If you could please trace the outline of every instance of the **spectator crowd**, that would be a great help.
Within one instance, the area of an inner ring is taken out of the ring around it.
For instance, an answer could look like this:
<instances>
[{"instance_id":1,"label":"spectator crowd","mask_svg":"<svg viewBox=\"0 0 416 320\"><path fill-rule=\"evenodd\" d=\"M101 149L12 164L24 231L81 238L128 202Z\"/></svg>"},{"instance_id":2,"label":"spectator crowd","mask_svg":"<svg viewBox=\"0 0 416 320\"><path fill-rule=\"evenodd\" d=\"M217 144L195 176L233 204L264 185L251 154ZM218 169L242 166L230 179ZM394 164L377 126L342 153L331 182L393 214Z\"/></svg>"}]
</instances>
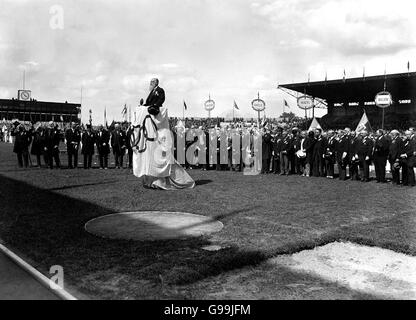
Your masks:
<instances>
[{"instance_id":1,"label":"spectator crowd","mask_svg":"<svg viewBox=\"0 0 416 320\"><path fill-rule=\"evenodd\" d=\"M236 132L241 134L244 130L252 135L257 134L261 136L261 161L260 170L261 174L298 175L306 177L325 177L333 180L336 176L341 180L349 179L366 182L370 181L370 168L374 168L377 183L386 183L386 168L389 164L392 177L391 182L398 185L415 186L416 146L415 128L410 128L404 131L393 130L387 131L379 129L373 132L364 128L356 132L348 128L324 131L318 128L303 131L297 127L298 123L264 121L260 124L239 119L233 122L220 124L218 120L214 121L188 120L183 122L177 119L171 118L171 128L174 135L175 159L177 155L176 135L196 130L205 134L203 141L196 136L192 139L186 139L185 150L198 141L198 146L193 152L192 160L184 159L185 168L190 169L243 171L247 162L241 158L238 162L232 157L235 146L232 141ZM65 129L50 121L47 125L33 124L28 126L15 121L11 127L1 129L2 141L10 141L10 135L14 140L14 147L19 167L37 166L35 167L61 168L61 151L66 152L68 169L78 168L79 151L83 157L83 168L88 169L93 168L93 157L97 156L99 169L109 169L109 154L113 154L115 168L132 168L134 146L131 141L134 127L127 123L115 124L107 128L100 126L94 128L90 125L85 126L70 122ZM220 150L221 138L225 138L229 158L224 161L220 156L214 161L210 160L209 149L212 144L208 131L212 129L216 130L218 139L216 147ZM248 151L252 155L254 151L251 143ZM61 142L65 144L65 150L60 149Z\"/></svg>"}]
</instances>

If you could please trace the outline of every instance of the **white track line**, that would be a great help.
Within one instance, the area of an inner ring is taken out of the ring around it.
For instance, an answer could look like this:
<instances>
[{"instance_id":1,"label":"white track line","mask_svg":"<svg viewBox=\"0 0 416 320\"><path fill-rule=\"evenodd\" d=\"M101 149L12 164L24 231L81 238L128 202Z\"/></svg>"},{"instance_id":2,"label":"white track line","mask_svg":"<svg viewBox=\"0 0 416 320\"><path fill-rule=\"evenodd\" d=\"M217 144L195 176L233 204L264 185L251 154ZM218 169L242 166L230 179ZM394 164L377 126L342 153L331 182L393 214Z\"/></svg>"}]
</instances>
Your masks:
<instances>
[{"instance_id":1,"label":"white track line","mask_svg":"<svg viewBox=\"0 0 416 320\"><path fill-rule=\"evenodd\" d=\"M10 250L0 243L0 250L15 263L35 278L39 282L45 287L51 291L60 298L64 300L78 300L69 293L63 289L52 289L50 285L50 279L49 279L41 273Z\"/></svg>"}]
</instances>

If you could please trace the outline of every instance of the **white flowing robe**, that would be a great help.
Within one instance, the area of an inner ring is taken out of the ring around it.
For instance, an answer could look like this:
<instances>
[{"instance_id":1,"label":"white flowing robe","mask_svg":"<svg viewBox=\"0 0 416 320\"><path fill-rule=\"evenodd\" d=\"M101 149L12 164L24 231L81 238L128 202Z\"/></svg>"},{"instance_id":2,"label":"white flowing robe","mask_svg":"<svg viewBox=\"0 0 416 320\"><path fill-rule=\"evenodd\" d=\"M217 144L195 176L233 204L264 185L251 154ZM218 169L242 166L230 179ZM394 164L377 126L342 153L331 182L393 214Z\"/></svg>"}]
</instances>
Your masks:
<instances>
[{"instance_id":1,"label":"white flowing robe","mask_svg":"<svg viewBox=\"0 0 416 320\"><path fill-rule=\"evenodd\" d=\"M133 153L133 174L138 177L144 177L144 184L149 187L170 190L188 188L192 188L196 185L194 181L174 158L173 151L174 142L172 133L169 129L168 110L164 107L160 108L160 113L156 116L150 115L145 106L141 106L136 109L136 117L134 125L135 127L132 138Z\"/></svg>"}]
</instances>

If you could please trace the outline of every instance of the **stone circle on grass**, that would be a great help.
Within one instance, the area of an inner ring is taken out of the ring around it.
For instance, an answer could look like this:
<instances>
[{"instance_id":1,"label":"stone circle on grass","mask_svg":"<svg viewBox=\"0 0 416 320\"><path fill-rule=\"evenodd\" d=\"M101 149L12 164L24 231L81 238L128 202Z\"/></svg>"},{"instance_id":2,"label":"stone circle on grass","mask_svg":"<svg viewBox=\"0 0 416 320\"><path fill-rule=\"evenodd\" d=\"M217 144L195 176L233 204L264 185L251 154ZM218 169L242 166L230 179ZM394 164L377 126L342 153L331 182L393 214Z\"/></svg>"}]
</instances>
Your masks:
<instances>
[{"instance_id":1,"label":"stone circle on grass","mask_svg":"<svg viewBox=\"0 0 416 320\"><path fill-rule=\"evenodd\" d=\"M85 225L85 230L91 234L105 238L114 239L121 239L143 241L150 241L176 239L183 239L211 234L220 231L223 227L222 223L209 217L189 213L177 212L153 211L141 211L137 212L125 212L106 215L88 221Z\"/></svg>"}]
</instances>

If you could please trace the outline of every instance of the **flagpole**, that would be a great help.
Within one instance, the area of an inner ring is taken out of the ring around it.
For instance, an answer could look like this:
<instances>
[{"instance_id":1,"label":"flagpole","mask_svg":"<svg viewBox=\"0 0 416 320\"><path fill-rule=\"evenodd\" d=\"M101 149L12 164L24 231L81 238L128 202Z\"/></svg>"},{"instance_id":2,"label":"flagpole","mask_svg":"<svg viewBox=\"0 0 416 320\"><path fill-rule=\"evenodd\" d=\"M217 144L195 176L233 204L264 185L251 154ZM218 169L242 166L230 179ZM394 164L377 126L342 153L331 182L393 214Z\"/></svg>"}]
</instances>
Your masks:
<instances>
[{"instance_id":1,"label":"flagpole","mask_svg":"<svg viewBox=\"0 0 416 320\"><path fill-rule=\"evenodd\" d=\"M131 123L131 105L129 105L129 116L128 114L129 118L129 123Z\"/></svg>"},{"instance_id":2,"label":"flagpole","mask_svg":"<svg viewBox=\"0 0 416 320\"><path fill-rule=\"evenodd\" d=\"M384 130L384 122L385 114L385 110L384 109L386 108L382 108L382 125L381 129Z\"/></svg>"},{"instance_id":3,"label":"flagpole","mask_svg":"<svg viewBox=\"0 0 416 320\"><path fill-rule=\"evenodd\" d=\"M234 123L235 116L234 115L234 111L235 107L234 104L232 108L233 112L233 121Z\"/></svg>"},{"instance_id":4,"label":"flagpole","mask_svg":"<svg viewBox=\"0 0 416 320\"><path fill-rule=\"evenodd\" d=\"M312 118L315 118L315 112L314 114L315 107L315 103L313 98L312 111Z\"/></svg>"},{"instance_id":5,"label":"flagpole","mask_svg":"<svg viewBox=\"0 0 416 320\"><path fill-rule=\"evenodd\" d=\"M382 125L381 129L384 130L385 114L385 109L383 106L382 111ZM386 91L387 87L386 83L387 79L386 72L386 66L385 64L384 77L384 86L383 90Z\"/></svg>"},{"instance_id":6,"label":"flagpole","mask_svg":"<svg viewBox=\"0 0 416 320\"><path fill-rule=\"evenodd\" d=\"M80 96L80 106L81 116L79 120L80 120L81 123L82 121L81 122L82 118L82 98L83 92L83 88L81 85Z\"/></svg>"},{"instance_id":7,"label":"flagpole","mask_svg":"<svg viewBox=\"0 0 416 320\"><path fill-rule=\"evenodd\" d=\"M260 111L258 111L258 127L260 130ZM258 101L260 99L259 95L259 91L258 94Z\"/></svg>"},{"instance_id":8,"label":"flagpole","mask_svg":"<svg viewBox=\"0 0 416 320\"><path fill-rule=\"evenodd\" d=\"M183 107L182 105L183 109L183 122L185 119L184 115L185 109L185 103L183 100Z\"/></svg>"}]
</instances>

